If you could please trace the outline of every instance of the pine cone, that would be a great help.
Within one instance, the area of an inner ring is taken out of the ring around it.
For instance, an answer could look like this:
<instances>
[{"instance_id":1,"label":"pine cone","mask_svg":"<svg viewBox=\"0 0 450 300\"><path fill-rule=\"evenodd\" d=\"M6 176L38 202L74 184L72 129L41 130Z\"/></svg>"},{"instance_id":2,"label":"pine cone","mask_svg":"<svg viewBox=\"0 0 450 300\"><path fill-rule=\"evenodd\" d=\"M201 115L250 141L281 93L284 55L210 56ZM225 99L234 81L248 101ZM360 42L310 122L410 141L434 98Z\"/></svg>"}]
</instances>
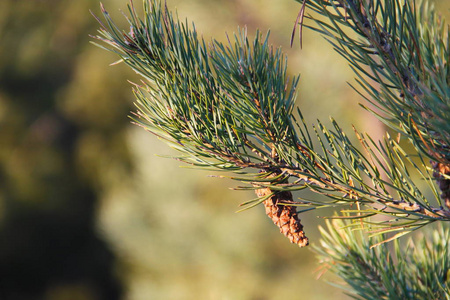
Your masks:
<instances>
[{"instance_id":1,"label":"pine cone","mask_svg":"<svg viewBox=\"0 0 450 300\"><path fill-rule=\"evenodd\" d=\"M265 206L266 213L280 229L280 232L290 239L291 242L296 244L300 247L306 247L309 243L308 238L304 235L303 227L297 214L296 206L286 205L287 204L294 203L293 200L292 193L287 191L282 192L277 192L269 198L263 202ZM269 188L262 188L255 191L258 197L262 197L270 195L273 191Z\"/></svg>"},{"instance_id":2,"label":"pine cone","mask_svg":"<svg viewBox=\"0 0 450 300\"><path fill-rule=\"evenodd\" d=\"M449 179L445 179L442 175L443 174L449 176L450 176L450 165L436 162L431 160L431 164L435 171L433 172L433 176L436 180L438 186L442 192L441 197L445 202L446 205L449 210L450 208L450 181Z\"/></svg>"}]
</instances>

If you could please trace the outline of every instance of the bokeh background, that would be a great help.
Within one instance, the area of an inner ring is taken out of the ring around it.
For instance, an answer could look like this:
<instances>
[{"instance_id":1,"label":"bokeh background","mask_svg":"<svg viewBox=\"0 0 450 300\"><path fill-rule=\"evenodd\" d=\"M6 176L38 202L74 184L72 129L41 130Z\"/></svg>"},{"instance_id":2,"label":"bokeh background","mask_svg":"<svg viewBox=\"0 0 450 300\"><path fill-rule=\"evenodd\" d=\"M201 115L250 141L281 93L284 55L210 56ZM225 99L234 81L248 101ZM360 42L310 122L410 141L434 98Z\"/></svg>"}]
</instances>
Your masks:
<instances>
[{"instance_id":1,"label":"bokeh background","mask_svg":"<svg viewBox=\"0 0 450 300\"><path fill-rule=\"evenodd\" d=\"M327 274L317 281L319 265L310 249L300 249L288 242L265 215L262 206L237 214L238 204L255 196L251 193L230 190L237 182L210 177L203 171L181 168L179 162L158 156L174 154L166 145L130 122L127 116L133 109L133 98L128 80L137 80L137 76L123 65L108 66L118 58L89 43L89 34L96 34L98 25L89 12L100 15L98 0L0 0L0 300L43 299L47 300L186 299L347 299L343 292L326 283L340 280ZM289 45L291 33L300 5L292 0L273 1L267 0L167 0L169 9L178 11L180 18L192 21L206 40L213 38L223 41L239 27L247 26L251 36L257 28L264 32L271 30L271 44L282 47L289 57L290 74L302 73L298 102L309 124L334 116L345 129L352 124L378 138L384 129L358 106L359 97L347 84L353 77L345 61L334 53L329 45L316 33L305 30L302 51L296 41L291 49ZM312 243L318 243L318 230L323 212L310 212L300 216ZM105 7L126 30L126 25L119 9L126 11L126 0L104 0ZM443 0L435 2L448 21L450 2ZM140 7L140 0L135 0L135 6Z\"/></svg>"}]
</instances>

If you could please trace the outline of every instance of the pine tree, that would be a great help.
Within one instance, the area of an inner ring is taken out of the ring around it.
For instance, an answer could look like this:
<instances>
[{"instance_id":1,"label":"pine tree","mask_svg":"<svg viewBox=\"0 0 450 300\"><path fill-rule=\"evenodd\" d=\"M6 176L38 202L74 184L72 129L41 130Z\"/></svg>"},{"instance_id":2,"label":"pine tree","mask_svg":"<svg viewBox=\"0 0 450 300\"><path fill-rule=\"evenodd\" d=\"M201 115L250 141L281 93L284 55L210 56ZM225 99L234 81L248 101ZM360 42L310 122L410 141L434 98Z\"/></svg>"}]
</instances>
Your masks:
<instances>
[{"instance_id":1,"label":"pine tree","mask_svg":"<svg viewBox=\"0 0 450 300\"><path fill-rule=\"evenodd\" d=\"M102 5L104 19L97 37L100 46L114 53L144 79L133 86L137 110L132 116L133 122L159 137L181 153L176 159L200 168L224 171L232 174L227 176L244 184L238 188L254 190L257 198L241 203L244 210L263 203L267 214L291 242L303 247L309 243L297 214L302 212L331 206L340 208L340 212L322 233L321 246L315 247L323 264L343 278L351 287L349 291L358 298L373 299L450 299L448 280L450 261L448 249L449 230L434 229L431 240L400 247L397 238L432 223L450 220L450 86L450 54L448 29L429 4L397 0L303 0L298 18L300 38L304 27L311 28L324 36L349 63L355 74L358 85L355 89L367 102L361 106L377 116L390 130L380 142L356 130L347 135L333 118L330 129L320 120L314 127L307 126L299 108L294 107L299 76L289 81L286 73L287 60L280 50L268 45L268 37L258 32L252 42L243 29L225 44L214 40L208 45L187 22L182 23L157 1L144 0L144 16L140 19L130 1L128 18L130 29L120 30ZM292 191L309 190L324 196L313 200L304 197L294 200ZM417 184L414 174L427 184L426 191ZM386 242L394 240L394 251L389 251Z\"/></svg>"}]
</instances>

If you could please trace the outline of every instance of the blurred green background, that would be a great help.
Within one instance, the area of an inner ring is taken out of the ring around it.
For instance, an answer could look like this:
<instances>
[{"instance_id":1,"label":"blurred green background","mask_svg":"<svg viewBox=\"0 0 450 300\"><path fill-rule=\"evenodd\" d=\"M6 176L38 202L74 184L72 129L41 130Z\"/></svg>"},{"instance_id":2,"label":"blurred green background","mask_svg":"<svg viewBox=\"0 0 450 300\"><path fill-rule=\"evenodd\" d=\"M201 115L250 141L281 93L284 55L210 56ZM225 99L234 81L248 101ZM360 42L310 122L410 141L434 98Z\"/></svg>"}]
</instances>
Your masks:
<instances>
[{"instance_id":1,"label":"blurred green background","mask_svg":"<svg viewBox=\"0 0 450 300\"><path fill-rule=\"evenodd\" d=\"M262 206L237 214L238 204L255 196L251 193L230 190L237 182L208 177L205 171L180 168L180 162L156 156L174 153L166 145L130 122L127 116L133 108L133 98L128 80L138 80L135 74L122 65L109 66L117 57L90 44L89 34L95 34L98 27L89 10L100 16L99 0L0 0L0 300L36 299L61 300L131 299L347 299L343 293L325 282L339 280L325 273L325 279L315 280L321 272L310 248L300 249L288 242L265 215ZM271 43L288 53L290 74L302 73L298 102L309 124L333 115L345 129L353 124L377 138L383 131L379 123L358 107L358 97L346 83L353 77L344 60L335 54L327 43L315 33L305 29L302 51L296 41L293 48L289 48L290 36L300 5L292 0L273 1L265 0L167 0L169 9L178 11L180 18L194 22L205 39L215 38L223 41L240 26L248 26L250 35L258 28L264 31L271 30ZM318 243L317 226L322 223L315 211L300 216L312 243ZM126 11L126 0L104 0L105 8L127 29L119 9ZM436 3L448 20L450 3L444 0ZM135 6L140 7L140 0L135 0Z\"/></svg>"}]
</instances>

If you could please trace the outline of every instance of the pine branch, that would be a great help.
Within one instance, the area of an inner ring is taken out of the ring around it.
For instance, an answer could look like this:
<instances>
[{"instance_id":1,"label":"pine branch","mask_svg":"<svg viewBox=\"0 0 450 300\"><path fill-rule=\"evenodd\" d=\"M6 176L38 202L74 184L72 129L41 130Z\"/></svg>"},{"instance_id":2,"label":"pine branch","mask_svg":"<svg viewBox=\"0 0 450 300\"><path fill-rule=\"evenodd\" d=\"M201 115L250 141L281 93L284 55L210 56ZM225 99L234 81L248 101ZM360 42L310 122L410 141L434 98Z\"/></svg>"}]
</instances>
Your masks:
<instances>
[{"instance_id":1,"label":"pine branch","mask_svg":"<svg viewBox=\"0 0 450 300\"><path fill-rule=\"evenodd\" d=\"M313 29L324 35L341 55L347 59L358 78L359 87L371 97L368 101L383 114L363 105L367 109L371 111L390 127L406 136L423 155L431 158L436 180L442 189L442 196L448 208L448 196L450 192L450 183L444 171L450 169L450 87L450 58L449 31L445 23L425 1L418 5L414 1L334 0L308 0L303 3L310 9L328 18L329 23L309 16L318 25ZM349 35L349 30L354 33Z\"/></svg>"},{"instance_id":2,"label":"pine branch","mask_svg":"<svg viewBox=\"0 0 450 300\"><path fill-rule=\"evenodd\" d=\"M383 244L377 247L372 246L385 239L383 236L369 237L358 231L353 230L350 221L334 220L327 223L327 228L320 228L322 236L321 246L314 248L320 259L323 268L339 275L351 288L344 285L339 286L360 299L448 299L450 295L450 287L448 279L448 271L450 267L450 253L449 248L450 230L441 228L433 230L431 239L420 238L410 239L402 248L398 240L394 240L394 251L390 251L387 244Z\"/></svg>"},{"instance_id":3,"label":"pine branch","mask_svg":"<svg viewBox=\"0 0 450 300\"><path fill-rule=\"evenodd\" d=\"M229 43L228 48L215 40L211 49L207 49L205 41L198 39L196 30L175 20L169 11L154 2L144 1L145 20L139 20L131 1L129 7L130 33L119 30L103 7L102 11L107 23L95 38L103 42L134 70L146 80L134 87L138 110L133 119L135 123L158 136L186 155L178 159L197 166L239 172L243 169L252 168L280 173L277 165L286 149L296 143L296 135L291 119L298 77L288 84L286 73L286 66L281 50L273 51L268 44L268 36L263 40L259 33L251 46L244 30L235 37L235 43ZM287 201L292 201L292 193L273 190L269 187L257 188L261 179L253 174L256 195L266 198L267 213L284 234L301 247L308 244L294 206L286 206ZM273 186L278 179L271 175Z\"/></svg>"},{"instance_id":4,"label":"pine branch","mask_svg":"<svg viewBox=\"0 0 450 300\"><path fill-rule=\"evenodd\" d=\"M101 24L100 35L94 37L145 79L133 87L137 100L137 111L132 118L135 123L162 139L183 154L176 159L199 167L233 172L238 175L230 178L243 182L257 194L258 198L244 203L244 209L264 203L268 215L289 239L300 246L308 245L295 206L306 206L306 210L332 206L346 207L350 204L357 204L358 210L348 210L350 218L366 219L377 214L388 216L388 220L375 223L383 231L397 230L409 232L432 222L450 220L450 211L443 208L437 191L429 200L411 179L408 163L423 177L433 191L432 174L415 165L399 144L388 136L381 144L354 130L365 153L352 143L333 119L331 131L320 122L312 129L307 127L299 109L297 118L293 112L298 76L289 83L286 74L286 60L281 51L268 45L268 37L264 38L258 32L253 42L249 41L245 31L241 31L226 45L213 40L208 48L203 39L199 39L195 29L175 19L169 11L153 1L144 0L144 18L139 20L131 1L129 7L130 32L118 29L106 10L101 7L107 25ZM300 204L293 201L291 192L306 189L327 196L326 200L310 200L302 198Z\"/></svg>"}]
</instances>

